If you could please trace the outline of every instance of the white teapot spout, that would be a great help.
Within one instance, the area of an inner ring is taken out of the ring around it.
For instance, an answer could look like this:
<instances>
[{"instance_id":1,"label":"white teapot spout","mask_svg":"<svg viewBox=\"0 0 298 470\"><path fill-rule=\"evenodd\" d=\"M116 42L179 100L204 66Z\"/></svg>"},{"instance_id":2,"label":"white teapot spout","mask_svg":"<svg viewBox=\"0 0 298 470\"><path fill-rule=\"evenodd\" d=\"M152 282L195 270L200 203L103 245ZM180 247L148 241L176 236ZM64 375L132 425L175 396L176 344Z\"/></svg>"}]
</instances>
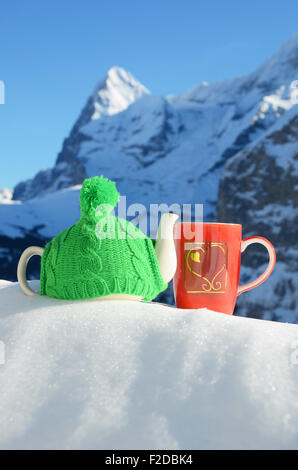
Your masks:
<instances>
[{"instance_id":1,"label":"white teapot spout","mask_svg":"<svg viewBox=\"0 0 298 470\"><path fill-rule=\"evenodd\" d=\"M155 250L158 261L161 274L165 284L172 280L176 271L177 265L176 252L175 248L173 231L175 222L180 217L174 213L166 213L161 216L155 247Z\"/></svg>"}]
</instances>

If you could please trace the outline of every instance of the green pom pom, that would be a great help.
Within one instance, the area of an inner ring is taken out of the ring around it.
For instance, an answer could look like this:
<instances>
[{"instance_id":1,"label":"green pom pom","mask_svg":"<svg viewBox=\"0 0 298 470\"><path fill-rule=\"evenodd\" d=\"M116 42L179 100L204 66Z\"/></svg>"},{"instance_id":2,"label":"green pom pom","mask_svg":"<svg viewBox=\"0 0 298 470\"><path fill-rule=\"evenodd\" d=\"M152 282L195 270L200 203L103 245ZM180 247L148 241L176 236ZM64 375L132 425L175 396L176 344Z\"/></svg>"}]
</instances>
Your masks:
<instances>
[{"instance_id":1,"label":"green pom pom","mask_svg":"<svg viewBox=\"0 0 298 470\"><path fill-rule=\"evenodd\" d=\"M82 215L97 219L105 216L117 205L120 195L116 188L115 183L106 178L101 175L100 177L96 176L85 180L81 189L80 196L80 206Z\"/></svg>"}]
</instances>

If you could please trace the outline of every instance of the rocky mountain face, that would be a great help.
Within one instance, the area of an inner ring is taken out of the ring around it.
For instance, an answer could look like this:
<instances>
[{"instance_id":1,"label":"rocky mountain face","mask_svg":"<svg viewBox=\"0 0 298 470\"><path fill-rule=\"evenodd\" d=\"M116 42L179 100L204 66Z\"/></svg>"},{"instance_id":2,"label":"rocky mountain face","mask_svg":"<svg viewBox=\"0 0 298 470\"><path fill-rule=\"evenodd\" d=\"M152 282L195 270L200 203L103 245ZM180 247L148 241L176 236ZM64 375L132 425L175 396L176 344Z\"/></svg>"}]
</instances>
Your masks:
<instances>
[{"instance_id":1,"label":"rocky mountain face","mask_svg":"<svg viewBox=\"0 0 298 470\"><path fill-rule=\"evenodd\" d=\"M298 321L298 315L294 291L295 280L294 263L298 253L294 238L297 191L295 176L297 171L297 91L291 83L298 78L298 33L296 33L268 60L251 75L209 84L203 83L179 96L162 97L153 95L127 72L119 67L113 67L94 90L64 143L53 168L39 172L35 177L16 186L10 204L0 204L0 278L15 279L17 257L22 248L32 243L32 237L37 244L42 244L75 221L79 213L77 197L78 187L85 177L102 174L116 181L121 194L127 195L127 203L141 203L148 207L152 203L204 203L204 221L219 219L228 222L242 222L245 236L262 235L272 240L278 250L278 263L274 274L265 285L239 297L239 314L254 315L259 305L263 305L264 318L276 318L288 321ZM246 280L254 278L266 260L264 252L251 248L243 257L242 277ZM53 211L53 201L59 205L59 210ZM268 302L264 304L264 298L268 293ZM162 298L171 301L168 294Z\"/></svg>"},{"instance_id":2,"label":"rocky mountain face","mask_svg":"<svg viewBox=\"0 0 298 470\"><path fill-rule=\"evenodd\" d=\"M298 259L298 241L297 237L298 213L298 110L297 105L281 117L278 121L256 144L238 153L226 163L221 177L217 210L219 220L229 220L243 224L246 233L250 235L264 234L275 246L277 257L277 266L271 277L266 283L266 288L259 288L249 294L240 297L238 303L238 311L242 314L248 312L262 312L262 317L275 320L285 320L291 322L297 322L297 301L298 279L297 273ZM263 271L268 259L264 249L255 247L243 255L243 278L253 279Z\"/></svg>"}]
</instances>

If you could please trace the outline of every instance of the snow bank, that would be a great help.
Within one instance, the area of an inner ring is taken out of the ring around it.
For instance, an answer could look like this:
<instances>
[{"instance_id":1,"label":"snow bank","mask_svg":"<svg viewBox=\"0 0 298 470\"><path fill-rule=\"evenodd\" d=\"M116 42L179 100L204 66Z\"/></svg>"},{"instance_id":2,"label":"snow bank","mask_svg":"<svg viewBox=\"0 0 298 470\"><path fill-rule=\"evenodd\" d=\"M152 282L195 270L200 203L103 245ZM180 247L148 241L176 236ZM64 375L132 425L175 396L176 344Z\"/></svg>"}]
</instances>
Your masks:
<instances>
[{"instance_id":1,"label":"snow bank","mask_svg":"<svg viewBox=\"0 0 298 470\"><path fill-rule=\"evenodd\" d=\"M5 346L5 364L0 366L0 448L40 448L71 449L100 448L109 449L142 448L157 449L298 448L298 352L298 326L229 316L205 310L193 311L179 310L163 305L113 301L63 301L47 298L24 296L17 283L0 282L0 338Z\"/></svg>"}]
</instances>

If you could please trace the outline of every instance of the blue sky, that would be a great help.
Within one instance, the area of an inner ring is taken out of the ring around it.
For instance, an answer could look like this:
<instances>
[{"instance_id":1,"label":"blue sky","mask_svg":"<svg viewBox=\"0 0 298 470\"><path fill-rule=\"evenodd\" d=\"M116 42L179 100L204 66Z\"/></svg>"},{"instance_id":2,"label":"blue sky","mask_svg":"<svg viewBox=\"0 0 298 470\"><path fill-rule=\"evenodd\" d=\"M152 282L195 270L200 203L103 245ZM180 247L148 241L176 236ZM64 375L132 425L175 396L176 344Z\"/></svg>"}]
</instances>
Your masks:
<instances>
[{"instance_id":1,"label":"blue sky","mask_svg":"<svg viewBox=\"0 0 298 470\"><path fill-rule=\"evenodd\" d=\"M12 187L21 180L30 178L39 170L53 165L58 152L92 89L111 66L118 65L127 69L156 95L178 94L202 81L212 81L251 72L279 47L297 28L298 2L285 0L279 3L265 0L241 2L237 1L151 0L116 0L112 1L92 0L11 1L3 0L0 6L0 80L4 81L6 89L5 104L0 106L0 187Z\"/></svg>"}]
</instances>

